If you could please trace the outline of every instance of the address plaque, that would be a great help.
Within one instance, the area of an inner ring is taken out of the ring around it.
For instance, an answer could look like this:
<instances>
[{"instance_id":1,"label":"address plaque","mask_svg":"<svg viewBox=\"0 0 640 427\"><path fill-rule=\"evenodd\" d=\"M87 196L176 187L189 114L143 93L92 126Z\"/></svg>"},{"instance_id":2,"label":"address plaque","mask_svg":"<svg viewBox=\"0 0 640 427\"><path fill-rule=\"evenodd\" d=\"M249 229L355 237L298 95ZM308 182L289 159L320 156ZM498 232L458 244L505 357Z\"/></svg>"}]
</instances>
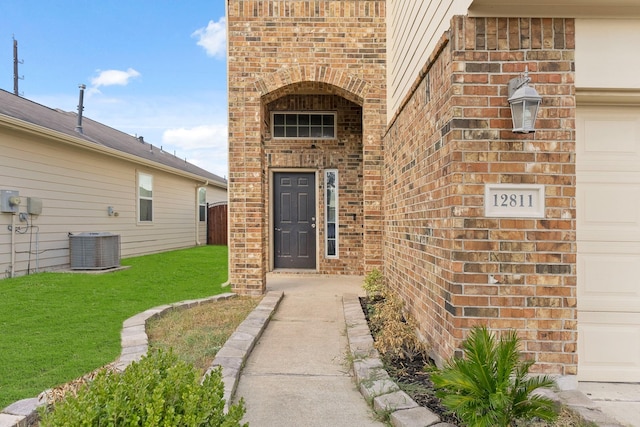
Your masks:
<instances>
[{"instance_id":1,"label":"address plaque","mask_svg":"<svg viewBox=\"0 0 640 427\"><path fill-rule=\"evenodd\" d=\"M545 189L544 185L530 184L485 184L485 194L484 205L486 217L534 218L545 218Z\"/></svg>"}]
</instances>

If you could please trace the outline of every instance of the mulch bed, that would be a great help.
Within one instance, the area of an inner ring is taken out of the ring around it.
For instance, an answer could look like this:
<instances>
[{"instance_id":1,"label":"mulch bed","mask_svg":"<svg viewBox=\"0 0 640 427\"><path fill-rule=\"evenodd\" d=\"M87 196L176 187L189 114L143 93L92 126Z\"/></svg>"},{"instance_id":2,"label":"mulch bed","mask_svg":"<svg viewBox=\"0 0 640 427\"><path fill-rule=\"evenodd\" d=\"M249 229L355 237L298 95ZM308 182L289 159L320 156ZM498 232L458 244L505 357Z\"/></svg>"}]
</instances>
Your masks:
<instances>
[{"instance_id":1,"label":"mulch bed","mask_svg":"<svg viewBox=\"0 0 640 427\"><path fill-rule=\"evenodd\" d=\"M462 425L457 417L448 411L442 404L439 398L436 397L433 385L430 379L430 373L425 370L425 367L434 367L435 365L431 359L425 360L420 357L411 361L403 360L383 361L389 375L398 385L403 390L419 405L424 407L439 416L442 422L446 422L455 425Z\"/></svg>"},{"instance_id":2,"label":"mulch bed","mask_svg":"<svg viewBox=\"0 0 640 427\"><path fill-rule=\"evenodd\" d=\"M453 414L449 412L441 403L440 399L435 396L435 390L430 378L429 368L435 368L433 360L427 358L426 360L422 357L417 357L412 360L402 359L389 360L383 357L383 362L389 375L398 385L405 392L419 405L428 409L440 417L441 421L456 425L461 425L460 420ZM360 298L360 302L367 321L369 322L369 313L367 307L371 304L375 304L375 300L371 300L367 298Z\"/></svg>"}]
</instances>

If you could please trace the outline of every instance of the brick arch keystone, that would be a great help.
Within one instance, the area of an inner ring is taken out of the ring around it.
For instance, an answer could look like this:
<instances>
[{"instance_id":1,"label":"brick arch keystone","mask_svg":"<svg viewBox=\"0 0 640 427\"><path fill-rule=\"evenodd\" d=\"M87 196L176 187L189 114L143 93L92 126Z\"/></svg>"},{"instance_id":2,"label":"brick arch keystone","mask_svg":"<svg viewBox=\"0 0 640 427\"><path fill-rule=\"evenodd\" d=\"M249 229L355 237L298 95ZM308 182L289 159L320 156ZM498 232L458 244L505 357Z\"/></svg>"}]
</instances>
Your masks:
<instances>
[{"instance_id":1,"label":"brick arch keystone","mask_svg":"<svg viewBox=\"0 0 640 427\"><path fill-rule=\"evenodd\" d=\"M322 65L310 66L300 65L298 64L290 67L284 67L257 80L254 83L257 90L263 98L271 98L269 94L280 93L281 89L298 83L309 82L315 82L329 85L327 89L332 86L341 89L336 93L359 105L363 105L371 86L371 84L359 77L341 70Z\"/></svg>"}]
</instances>

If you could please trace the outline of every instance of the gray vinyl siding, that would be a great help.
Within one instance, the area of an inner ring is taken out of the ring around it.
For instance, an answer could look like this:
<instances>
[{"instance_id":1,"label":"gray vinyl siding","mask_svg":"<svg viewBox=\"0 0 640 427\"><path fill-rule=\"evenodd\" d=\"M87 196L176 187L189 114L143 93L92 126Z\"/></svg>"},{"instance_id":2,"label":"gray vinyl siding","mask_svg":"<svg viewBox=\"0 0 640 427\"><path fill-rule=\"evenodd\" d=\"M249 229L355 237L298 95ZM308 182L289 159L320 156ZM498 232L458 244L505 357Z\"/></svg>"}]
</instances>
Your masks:
<instances>
[{"instance_id":1,"label":"gray vinyl siding","mask_svg":"<svg viewBox=\"0 0 640 427\"><path fill-rule=\"evenodd\" d=\"M388 119L392 118L431 54L444 33L449 29L451 19L454 15L466 13L471 0L393 0L390 1L389 24L387 28L388 51L387 98L390 105L387 109Z\"/></svg>"},{"instance_id":2,"label":"gray vinyl siding","mask_svg":"<svg viewBox=\"0 0 640 427\"><path fill-rule=\"evenodd\" d=\"M19 190L21 199L20 212L26 212L27 197L36 197L42 199L43 208L41 216L33 217L32 224L39 228L32 233L15 234L16 263L14 268L16 275L25 274L29 260L29 244L33 252L38 251L38 271L55 270L69 266L69 233L90 232L109 232L121 235L121 256L127 257L206 244L206 228L199 237L200 225L197 221L197 182L191 179L115 157L34 135L0 128L0 190ZM153 223L145 224L137 222L137 171L152 175L154 180L153 193ZM11 261L11 235L7 227L11 222L11 213L0 213L0 277L5 277ZM31 255L30 270L36 269L36 253ZM109 216L107 210L110 205L119 216ZM25 226L15 217L16 226Z\"/></svg>"}]
</instances>

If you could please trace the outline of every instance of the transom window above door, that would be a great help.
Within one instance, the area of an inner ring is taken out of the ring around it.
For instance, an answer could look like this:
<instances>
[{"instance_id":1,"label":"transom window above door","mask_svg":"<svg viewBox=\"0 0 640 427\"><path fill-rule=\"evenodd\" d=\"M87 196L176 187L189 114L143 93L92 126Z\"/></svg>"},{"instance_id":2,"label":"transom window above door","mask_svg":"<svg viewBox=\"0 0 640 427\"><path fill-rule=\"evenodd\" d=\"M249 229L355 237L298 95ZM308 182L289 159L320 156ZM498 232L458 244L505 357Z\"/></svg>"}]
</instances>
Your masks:
<instances>
[{"instance_id":1,"label":"transom window above door","mask_svg":"<svg viewBox=\"0 0 640 427\"><path fill-rule=\"evenodd\" d=\"M289 138L302 139L332 139L336 137L336 113L328 112L315 112L311 113L301 112L272 112L272 134L274 138L283 139Z\"/></svg>"}]
</instances>

